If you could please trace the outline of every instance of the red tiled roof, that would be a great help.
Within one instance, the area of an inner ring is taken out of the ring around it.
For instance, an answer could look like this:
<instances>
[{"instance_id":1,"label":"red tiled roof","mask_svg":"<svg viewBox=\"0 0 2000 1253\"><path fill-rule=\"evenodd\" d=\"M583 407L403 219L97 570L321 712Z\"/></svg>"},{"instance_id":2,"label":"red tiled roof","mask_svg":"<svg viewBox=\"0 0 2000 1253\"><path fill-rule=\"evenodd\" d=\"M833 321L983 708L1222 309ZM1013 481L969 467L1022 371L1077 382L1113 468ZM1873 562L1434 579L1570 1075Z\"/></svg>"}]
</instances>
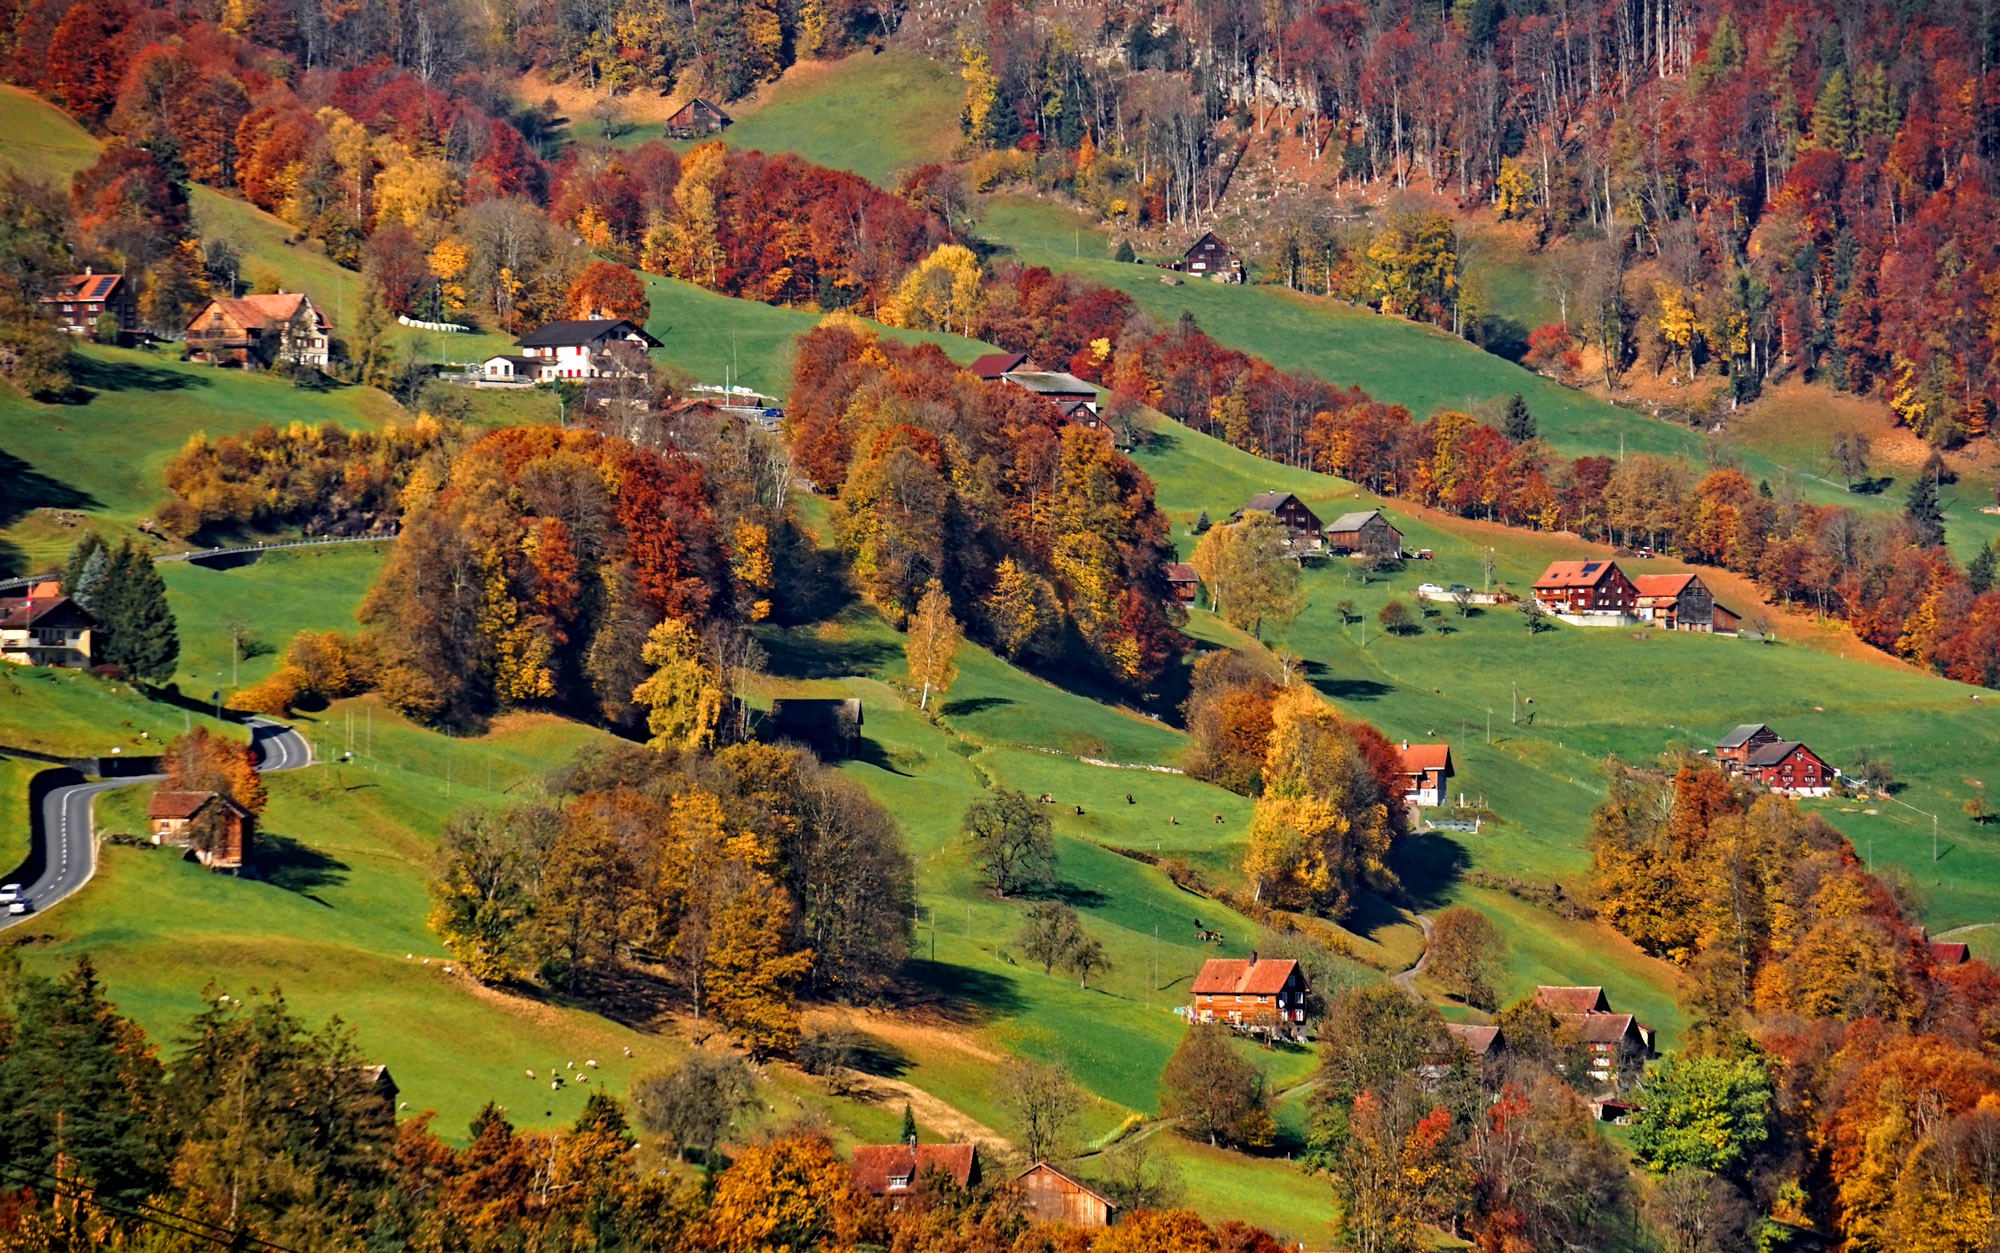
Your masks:
<instances>
[{"instance_id":1,"label":"red tiled roof","mask_svg":"<svg viewBox=\"0 0 2000 1253\"><path fill-rule=\"evenodd\" d=\"M1933 962L1943 965L1956 965L1966 963L1970 958L1969 945L1959 942L1930 941L1927 946L1929 955Z\"/></svg>"},{"instance_id":2,"label":"red tiled roof","mask_svg":"<svg viewBox=\"0 0 2000 1253\"><path fill-rule=\"evenodd\" d=\"M1450 752L1448 744L1412 744L1405 742L1400 749L1404 773L1414 775L1430 770L1450 771Z\"/></svg>"},{"instance_id":3,"label":"red tiled roof","mask_svg":"<svg viewBox=\"0 0 2000 1253\"><path fill-rule=\"evenodd\" d=\"M1634 1030L1635 1024L1633 1015L1607 1012L1593 1012L1580 1015L1579 1036L1582 1042L1588 1044L1615 1044Z\"/></svg>"},{"instance_id":4,"label":"red tiled roof","mask_svg":"<svg viewBox=\"0 0 2000 1253\"><path fill-rule=\"evenodd\" d=\"M1192 991L1199 995L1253 995L1274 996L1282 991L1296 967L1296 962L1288 959L1267 959L1254 961L1239 959L1208 959L1194 980Z\"/></svg>"},{"instance_id":5,"label":"red tiled roof","mask_svg":"<svg viewBox=\"0 0 2000 1253\"><path fill-rule=\"evenodd\" d=\"M78 274L61 276L54 280L50 292L41 298L45 302L76 301L101 301L108 298L122 278L122 274L111 273L107 274Z\"/></svg>"},{"instance_id":6,"label":"red tiled roof","mask_svg":"<svg viewBox=\"0 0 2000 1253\"><path fill-rule=\"evenodd\" d=\"M308 300L303 292L257 294L234 298L218 296L212 303L226 311L245 328L269 329L278 327L296 315L302 303ZM315 306L313 312L316 327L325 328L325 320Z\"/></svg>"},{"instance_id":7,"label":"red tiled roof","mask_svg":"<svg viewBox=\"0 0 2000 1253\"><path fill-rule=\"evenodd\" d=\"M94 624L96 620L79 606L65 596L36 595L24 598L0 599L0 628L24 629L44 623L50 617L59 614L73 618L80 624Z\"/></svg>"},{"instance_id":8,"label":"red tiled roof","mask_svg":"<svg viewBox=\"0 0 2000 1253\"><path fill-rule=\"evenodd\" d=\"M211 791L158 791L152 795L148 807L148 818L183 819L192 818L211 800L216 799L217 794Z\"/></svg>"},{"instance_id":9,"label":"red tiled roof","mask_svg":"<svg viewBox=\"0 0 2000 1253\"><path fill-rule=\"evenodd\" d=\"M1500 1041L1500 1027L1491 1025L1448 1023L1447 1030L1452 1037L1464 1043L1474 1057L1485 1057Z\"/></svg>"},{"instance_id":10,"label":"red tiled roof","mask_svg":"<svg viewBox=\"0 0 2000 1253\"><path fill-rule=\"evenodd\" d=\"M1553 589L1594 586L1616 567L1614 562L1599 560L1553 562L1533 586L1537 589Z\"/></svg>"},{"instance_id":11,"label":"red tiled roof","mask_svg":"<svg viewBox=\"0 0 2000 1253\"><path fill-rule=\"evenodd\" d=\"M971 1144L920 1144L915 1146L903 1145L861 1145L854 1148L850 1166L852 1180L857 1189L879 1195L915 1186L926 1172L934 1169L944 1172L961 1188L969 1186L975 1162L976 1147ZM890 1182L899 1178L907 1181L899 1188Z\"/></svg>"},{"instance_id":12,"label":"red tiled roof","mask_svg":"<svg viewBox=\"0 0 2000 1253\"><path fill-rule=\"evenodd\" d=\"M1696 581L1696 576L1691 573L1675 574L1655 574L1630 576L1642 603L1651 601L1671 603L1679 598L1690 584Z\"/></svg>"},{"instance_id":13,"label":"red tiled roof","mask_svg":"<svg viewBox=\"0 0 2000 1253\"><path fill-rule=\"evenodd\" d=\"M1533 1000L1536 1005L1551 1012L1579 1014L1608 1010L1608 1002L1601 986L1566 986L1538 985Z\"/></svg>"},{"instance_id":14,"label":"red tiled roof","mask_svg":"<svg viewBox=\"0 0 2000 1253\"><path fill-rule=\"evenodd\" d=\"M1197 572L1191 564L1182 562L1170 562L1165 564L1165 576L1170 583L1176 583L1199 582L1199 577Z\"/></svg>"},{"instance_id":15,"label":"red tiled roof","mask_svg":"<svg viewBox=\"0 0 2000 1253\"><path fill-rule=\"evenodd\" d=\"M1028 359L1027 354L1021 353L997 352L982 355L974 360L968 368L976 376L989 381L998 379L1005 374L1021 367Z\"/></svg>"}]
</instances>

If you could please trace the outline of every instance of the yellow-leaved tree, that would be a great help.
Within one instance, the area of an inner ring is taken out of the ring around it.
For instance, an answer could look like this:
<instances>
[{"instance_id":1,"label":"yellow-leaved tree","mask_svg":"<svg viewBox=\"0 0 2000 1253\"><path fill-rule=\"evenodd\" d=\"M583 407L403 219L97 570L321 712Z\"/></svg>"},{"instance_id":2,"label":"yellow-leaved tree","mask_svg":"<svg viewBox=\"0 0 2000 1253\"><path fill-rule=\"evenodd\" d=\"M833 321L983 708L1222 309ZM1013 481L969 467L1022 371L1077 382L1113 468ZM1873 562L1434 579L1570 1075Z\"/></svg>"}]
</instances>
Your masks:
<instances>
[{"instance_id":1,"label":"yellow-leaved tree","mask_svg":"<svg viewBox=\"0 0 2000 1253\"><path fill-rule=\"evenodd\" d=\"M1190 561L1208 589L1214 611L1235 626L1258 633L1267 621L1280 628L1298 613L1301 603L1298 566L1286 556L1287 530L1271 513L1249 509L1239 522L1210 528L1198 541Z\"/></svg>"},{"instance_id":2,"label":"yellow-leaved tree","mask_svg":"<svg viewBox=\"0 0 2000 1253\"><path fill-rule=\"evenodd\" d=\"M675 746L694 748L710 746L722 712L724 695L702 643L689 623L668 617L652 629L641 651L642 659L654 672L634 689L631 699L648 709L649 745L656 748Z\"/></svg>"},{"instance_id":3,"label":"yellow-leaved tree","mask_svg":"<svg viewBox=\"0 0 2000 1253\"><path fill-rule=\"evenodd\" d=\"M683 157L681 177L674 194L678 209L673 221L671 242L668 249L669 273L684 280L714 286L716 268L723 256L717 237L718 217L712 185L723 170L723 147L718 141L697 145Z\"/></svg>"},{"instance_id":4,"label":"yellow-leaved tree","mask_svg":"<svg viewBox=\"0 0 2000 1253\"><path fill-rule=\"evenodd\" d=\"M982 307L981 268L976 255L960 244L942 244L920 262L903 278L893 299L880 309L882 322L914 329L961 333L969 332Z\"/></svg>"},{"instance_id":5,"label":"yellow-leaved tree","mask_svg":"<svg viewBox=\"0 0 2000 1253\"><path fill-rule=\"evenodd\" d=\"M812 964L812 950L786 951L783 927L793 912L788 894L768 875L737 862L727 869L738 880L711 918L703 972L709 1009L748 1047L753 1061L791 1048L799 1039L795 985Z\"/></svg>"},{"instance_id":6,"label":"yellow-leaved tree","mask_svg":"<svg viewBox=\"0 0 2000 1253\"><path fill-rule=\"evenodd\" d=\"M928 698L934 691L942 697L956 678L955 656L963 640L961 629L951 613L950 601L939 580L933 578L928 583L907 625L905 652L911 681L921 687L920 711L928 712Z\"/></svg>"},{"instance_id":7,"label":"yellow-leaved tree","mask_svg":"<svg viewBox=\"0 0 2000 1253\"><path fill-rule=\"evenodd\" d=\"M1352 909L1355 891L1365 882L1385 888L1395 881L1386 861L1395 829L1391 806L1401 802L1387 792L1364 747L1364 736L1381 739L1371 728L1351 722L1309 688L1298 683L1281 691L1272 705L1272 729L1263 769L1264 791L1255 809L1246 869L1261 903L1290 908L1314 908L1337 918Z\"/></svg>"},{"instance_id":8,"label":"yellow-leaved tree","mask_svg":"<svg viewBox=\"0 0 2000 1253\"><path fill-rule=\"evenodd\" d=\"M721 1253L797 1253L809 1249L832 1253L846 1253L855 1247L857 1218L852 1202L848 1167L825 1139L815 1135L794 1135L745 1148L717 1181L713 1198L704 1218L705 1246Z\"/></svg>"}]
</instances>

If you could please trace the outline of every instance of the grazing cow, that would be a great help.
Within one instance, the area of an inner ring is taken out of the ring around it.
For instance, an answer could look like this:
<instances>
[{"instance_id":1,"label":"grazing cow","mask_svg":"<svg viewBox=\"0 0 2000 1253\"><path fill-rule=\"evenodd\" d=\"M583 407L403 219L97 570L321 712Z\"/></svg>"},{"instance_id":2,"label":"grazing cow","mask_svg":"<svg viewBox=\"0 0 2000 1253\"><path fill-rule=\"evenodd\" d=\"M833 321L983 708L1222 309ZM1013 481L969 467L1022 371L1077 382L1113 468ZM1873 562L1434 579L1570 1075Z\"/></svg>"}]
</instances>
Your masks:
<instances>
[{"instance_id":1,"label":"grazing cow","mask_svg":"<svg viewBox=\"0 0 2000 1253\"><path fill-rule=\"evenodd\" d=\"M1219 825L1224 823L1224 817L1219 812L1213 815L1215 823Z\"/></svg>"},{"instance_id":2,"label":"grazing cow","mask_svg":"<svg viewBox=\"0 0 2000 1253\"><path fill-rule=\"evenodd\" d=\"M1081 817L1084 813L1083 808L1079 805L1074 805L1074 814Z\"/></svg>"},{"instance_id":3,"label":"grazing cow","mask_svg":"<svg viewBox=\"0 0 2000 1253\"><path fill-rule=\"evenodd\" d=\"M1128 805L1137 804L1132 794L1129 793L1125 795L1125 799Z\"/></svg>"},{"instance_id":4,"label":"grazing cow","mask_svg":"<svg viewBox=\"0 0 2000 1253\"><path fill-rule=\"evenodd\" d=\"M1043 792L1038 798L1039 803L1053 803L1053 799L1052 794L1048 792Z\"/></svg>"}]
</instances>

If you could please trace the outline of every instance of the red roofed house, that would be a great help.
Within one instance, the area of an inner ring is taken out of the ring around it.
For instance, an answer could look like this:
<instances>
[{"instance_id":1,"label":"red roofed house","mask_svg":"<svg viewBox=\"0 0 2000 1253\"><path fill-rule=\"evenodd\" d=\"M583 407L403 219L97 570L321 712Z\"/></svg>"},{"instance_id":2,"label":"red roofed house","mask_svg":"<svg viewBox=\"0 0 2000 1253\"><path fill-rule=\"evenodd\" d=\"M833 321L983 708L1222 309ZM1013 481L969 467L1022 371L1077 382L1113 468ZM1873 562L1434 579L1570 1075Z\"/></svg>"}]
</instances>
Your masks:
<instances>
[{"instance_id":1,"label":"red roofed house","mask_svg":"<svg viewBox=\"0 0 2000 1253\"><path fill-rule=\"evenodd\" d=\"M1039 1221L1061 1223L1081 1228L1101 1228L1110 1224L1116 1203L1074 1177L1044 1161L1037 1163L1017 1177L1015 1185L1025 1206Z\"/></svg>"},{"instance_id":2,"label":"red roofed house","mask_svg":"<svg viewBox=\"0 0 2000 1253\"><path fill-rule=\"evenodd\" d=\"M1969 945L1960 942L1926 941L1927 954L1934 965L1951 966L1962 965L1970 960Z\"/></svg>"},{"instance_id":3,"label":"red roofed house","mask_svg":"<svg viewBox=\"0 0 2000 1253\"><path fill-rule=\"evenodd\" d=\"M1545 611L1575 625L1622 625L1635 621L1637 591L1631 581L1609 560L1553 562L1534 585L1534 596Z\"/></svg>"},{"instance_id":4,"label":"red roofed house","mask_svg":"<svg viewBox=\"0 0 2000 1253\"><path fill-rule=\"evenodd\" d=\"M202 864L216 870L240 870L245 862L254 824L253 816L231 800L210 791L185 791L163 790L154 792L149 802L148 811L153 843L190 847Z\"/></svg>"},{"instance_id":5,"label":"red roofed house","mask_svg":"<svg viewBox=\"0 0 2000 1253\"><path fill-rule=\"evenodd\" d=\"M1601 986L1558 986L1538 985L1532 1003L1552 1014L1560 1022L1576 1031L1578 1044L1592 1052L1591 1074L1601 1082L1612 1082L1623 1059L1650 1057L1653 1049L1653 1033L1630 1014L1612 1012Z\"/></svg>"},{"instance_id":6,"label":"red roofed house","mask_svg":"<svg viewBox=\"0 0 2000 1253\"><path fill-rule=\"evenodd\" d=\"M1719 604L1697 575L1690 573L1633 576L1632 582L1637 592L1637 613L1639 618L1667 629L1724 634L1736 634L1740 616Z\"/></svg>"},{"instance_id":7,"label":"red roofed house","mask_svg":"<svg viewBox=\"0 0 2000 1253\"><path fill-rule=\"evenodd\" d=\"M93 662L92 632L99 624L94 617L60 593L58 583L47 581L33 585L27 597L0 599L0 660L17 664L88 668Z\"/></svg>"},{"instance_id":8,"label":"red roofed house","mask_svg":"<svg viewBox=\"0 0 2000 1253\"><path fill-rule=\"evenodd\" d=\"M925 1177L935 1172L946 1177L959 1189L967 1189L980 1182L976 1145L968 1144L863 1145L854 1147L850 1165L852 1181L857 1190L887 1198L892 1208L900 1208L905 1198L920 1187Z\"/></svg>"},{"instance_id":9,"label":"red roofed house","mask_svg":"<svg viewBox=\"0 0 2000 1253\"><path fill-rule=\"evenodd\" d=\"M1254 950L1247 959L1208 959L1193 981L1194 1004L1188 1016L1196 1023L1221 1022L1238 1029L1285 1038L1303 1038L1306 985L1295 961L1284 959L1260 960Z\"/></svg>"},{"instance_id":10,"label":"red roofed house","mask_svg":"<svg viewBox=\"0 0 2000 1253\"><path fill-rule=\"evenodd\" d=\"M990 382L1002 380L1006 374L1019 370L1032 371L1038 369L1027 354L1011 352L998 352L981 355L972 362L968 370L981 380Z\"/></svg>"},{"instance_id":11,"label":"red roofed house","mask_svg":"<svg viewBox=\"0 0 2000 1253\"><path fill-rule=\"evenodd\" d=\"M269 367L283 362L321 368L329 364L330 329L322 314L303 292L282 293L213 298L189 323L185 333L190 357L215 364L232 364L245 367Z\"/></svg>"},{"instance_id":12,"label":"red roofed house","mask_svg":"<svg viewBox=\"0 0 2000 1253\"><path fill-rule=\"evenodd\" d=\"M98 274L88 267L83 274L58 276L39 300L45 311L51 313L63 330L73 334L86 335L95 334L100 320L107 315L113 319L119 332L132 331L137 319L135 288L119 274Z\"/></svg>"},{"instance_id":13,"label":"red roofed house","mask_svg":"<svg viewBox=\"0 0 2000 1253\"><path fill-rule=\"evenodd\" d=\"M1165 576L1176 600L1185 603L1195 603L1200 587L1200 579L1193 565L1183 562L1167 562L1165 566Z\"/></svg>"},{"instance_id":14,"label":"red roofed house","mask_svg":"<svg viewBox=\"0 0 2000 1253\"><path fill-rule=\"evenodd\" d=\"M1448 744L1412 744L1406 741L1401 746L1402 766L1406 779L1405 800L1423 806L1435 807L1445 804L1445 785L1453 772Z\"/></svg>"},{"instance_id":15,"label":"red roofed house","mask_svg":"<svg viewBox=\"0 0 2000 1253\"><path fill-rule=\"evenodd\" d=\"M1483 1062L1504 1049L1505 1043L1500 1026L1463 1023L1446 1023L1446 1031L1455 1042L1463 1044L1472 1057Z\"/></svg>"},{"instance_id":16,"label":"red roofed house","mask_svg":"<svg viewBox=\"0 0 2000 1253\"><path fill-rule=\"evenodd\" d=\"M1742 760L1742 773L1776 793L1794 796L1826 797L1832 794L1835 777L1833 769L1802 743L1779 740L1758 746L1747 753Z\"/></svg>"}]
</instances>

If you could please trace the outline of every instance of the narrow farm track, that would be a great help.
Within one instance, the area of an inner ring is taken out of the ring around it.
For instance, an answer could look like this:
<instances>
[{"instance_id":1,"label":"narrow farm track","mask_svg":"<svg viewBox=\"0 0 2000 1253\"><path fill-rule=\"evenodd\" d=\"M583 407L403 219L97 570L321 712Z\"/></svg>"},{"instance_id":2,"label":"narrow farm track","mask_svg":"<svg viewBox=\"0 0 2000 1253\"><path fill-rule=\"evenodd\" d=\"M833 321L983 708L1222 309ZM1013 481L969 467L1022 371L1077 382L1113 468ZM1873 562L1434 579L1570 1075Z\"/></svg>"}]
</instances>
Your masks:
<instances>
[{"instance_id":1,"label":"narrow farm track","mask_svg":"<svg viewBox=\"0 0 2000 1253\"><path fill-rule=\"evenodd\" d=\"M1404 971L1393 976L1391 981L1408 992L1415 993L1415 979L1426 971L1430 958L1430 940L1433 928L1432 921L1424 914L1412 912L1410 916L1422 933L1425 946L1414 964Z\"/></svg>"}]
</instances>

